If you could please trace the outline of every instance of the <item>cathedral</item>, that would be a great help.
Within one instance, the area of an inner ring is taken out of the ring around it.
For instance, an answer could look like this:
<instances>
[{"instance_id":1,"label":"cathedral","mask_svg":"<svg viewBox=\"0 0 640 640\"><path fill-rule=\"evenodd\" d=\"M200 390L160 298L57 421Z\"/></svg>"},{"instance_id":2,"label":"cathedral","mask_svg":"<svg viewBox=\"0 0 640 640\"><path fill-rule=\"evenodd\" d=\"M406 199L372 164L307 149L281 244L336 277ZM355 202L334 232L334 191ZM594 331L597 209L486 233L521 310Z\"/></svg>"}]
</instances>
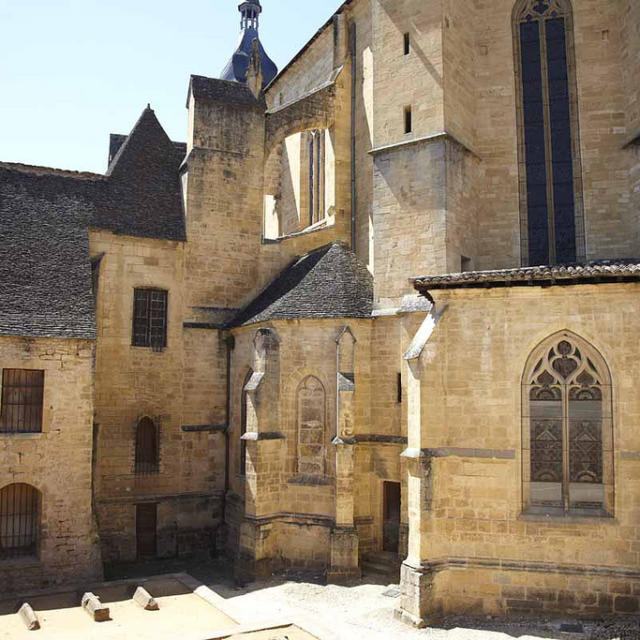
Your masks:
<instances>
[{"instance_id":1,"label":"cathedral","mask_svg":"<svg viewBox=\"0 0 640 640\"><path fill-rule=\"evenodd\" d=\"M7 594L100 580L105 565L194 555L228 557L240 582L289 571L322 573L330 583L357 580L366 563L391 563L399 572L398 616L415 625L450 614L568 614L579 616L640 613L640 370L640 6L638 0L346 0L286 67L278 71L259 38L260 0L241 2L239 46L218 78L192 75L188 82L186 142L171 141L150 106L144 109L129 135L111 134L105 174L81 173L0 161L0 583Z\"/></svg>"}]
</instances>

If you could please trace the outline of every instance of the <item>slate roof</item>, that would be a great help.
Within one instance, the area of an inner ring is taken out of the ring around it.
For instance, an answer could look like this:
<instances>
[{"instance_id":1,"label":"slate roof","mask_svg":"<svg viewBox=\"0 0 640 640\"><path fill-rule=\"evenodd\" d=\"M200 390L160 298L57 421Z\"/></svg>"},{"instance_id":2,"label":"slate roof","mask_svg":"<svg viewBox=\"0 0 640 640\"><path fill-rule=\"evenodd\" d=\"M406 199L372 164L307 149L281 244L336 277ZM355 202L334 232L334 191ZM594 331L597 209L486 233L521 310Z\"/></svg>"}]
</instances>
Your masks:
<instances>
[{"instance_id":1,"label":"slate roof","mask_svg":"<svg viewBox=\"0 0 640 640\"><path fill-rule=\"evenodd\" d=\"M0 163L0 335L17 335L39 337L95 338L95 318L92 292L88 234L90 228L103 229L124 235L180 241L185 239L184 217L178 170L184 154L182 149L171 142L149 107L143 113L130 135L120 145L106 175L75 172L11 163Z\"/></svg>"},{"instance_id":2,"label":"slate roof","mask_svg":"<svg viewBox=\"0 0 640 640\"><path fill-rule=\"evenodd\" d=\"M373 279L366 266L359 262L354 253L342 244L333 243L296 259L244 309L232 321L231 326L239 326L279 319L327 318L370 318L373 310Z\"/></svg>"},{"instance_id":3,"label":"slate roof","mask_svg":"<svg viewBox=\"0 0 640 640\"><path fill-rule=\"evenodd\" d=\"M221 79L245 83L253 46L254 39L258 40L263 81L262 87L263 89L277 76L278 72L277 66L270 58L266 52L259 38L258 30L254 28L250 27L243 30L236 50L227 64L221 72Z\"/></svg>"},{"instance_id":4,"label":"slate roof","mask_svg":"<svg viewBox=\"0 0 640 640\"><path fill-rule=\"evenodd\" d=\"M585 284L632 281L640 281L640 260L594 261L569 265L541 266L504 270L478 271L452 274L425 276L413 278L415 288L422 292L433 290L452 288L485 288L515 286L539 286Z\"/></svg>"}]
</instances>

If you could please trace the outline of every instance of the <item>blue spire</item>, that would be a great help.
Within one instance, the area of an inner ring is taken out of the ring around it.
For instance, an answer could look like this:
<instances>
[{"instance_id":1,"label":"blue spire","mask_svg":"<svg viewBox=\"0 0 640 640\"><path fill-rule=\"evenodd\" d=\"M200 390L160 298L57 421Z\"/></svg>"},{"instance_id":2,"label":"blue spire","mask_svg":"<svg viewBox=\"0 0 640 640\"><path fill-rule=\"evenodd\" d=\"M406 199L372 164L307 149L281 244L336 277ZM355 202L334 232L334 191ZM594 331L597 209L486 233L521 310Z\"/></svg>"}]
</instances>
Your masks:
<instances>
[{"instance_id":1,"label":"blue spire","mask_svg":"<svg viewBox=\"0 0 640 640\"><path fill-rule=\"evenodd\" d=\"M257 39L260 53L263 79L263 89L276 77L278 71L276 65L267 55L260 41L258 32L259 24L259 17L262 11L260 0L245 0L238 7L241 16L241 34L238 46L230 61L226 65L221 74L221 79L245 83L254 39Z\"/></svg>"}]
</instances>

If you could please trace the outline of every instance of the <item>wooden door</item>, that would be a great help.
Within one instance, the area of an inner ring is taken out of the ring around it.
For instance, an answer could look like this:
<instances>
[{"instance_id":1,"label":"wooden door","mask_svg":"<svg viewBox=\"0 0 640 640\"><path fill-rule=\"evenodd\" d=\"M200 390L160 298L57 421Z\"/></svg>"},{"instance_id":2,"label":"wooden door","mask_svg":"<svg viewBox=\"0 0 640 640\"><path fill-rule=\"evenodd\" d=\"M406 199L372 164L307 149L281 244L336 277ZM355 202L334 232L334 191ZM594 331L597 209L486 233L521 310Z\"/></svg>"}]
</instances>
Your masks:
<instances>
[{"instance_id":1,"label":"wooden door","mask_svg":"<svg viewBox=\"0 0 640 640\"><path fill-rule=\"evenodd\" d=\"M136 505L136 529L137 553L138 559L146 559L155 557L157 554L157 504L151 504L147 503Z\"/></svg>"},{"instance_id":2,"label":"wooden door","mask_svg":"<svg viewBox=\"0 0 640 640\"><path fill-rule=\"evenodd\" d=\"M400 483L392 482L384 482L383 489L383 497L384 501L383 508L383 550L395 553L398 553L399 549L400 516L401 504L401 487Z\"/></svg>"}]
</instances>

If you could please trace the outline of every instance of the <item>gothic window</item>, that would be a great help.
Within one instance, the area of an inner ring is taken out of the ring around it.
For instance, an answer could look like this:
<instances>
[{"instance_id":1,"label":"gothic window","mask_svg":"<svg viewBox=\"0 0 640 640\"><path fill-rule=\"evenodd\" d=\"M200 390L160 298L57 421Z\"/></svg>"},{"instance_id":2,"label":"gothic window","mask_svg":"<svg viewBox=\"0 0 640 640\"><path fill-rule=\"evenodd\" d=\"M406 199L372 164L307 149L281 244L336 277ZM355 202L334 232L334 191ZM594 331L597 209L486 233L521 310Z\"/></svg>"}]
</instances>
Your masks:
<instances>
[{"instance_id":1,"label":"gothic window","mask_svg":"<svg viewBox=\"0 0 640 640\"><path fill-rule=\"evenodd\" d=\"M309 153L308 162L308 184L309 192L308 196L309 204L309 226L323 219L325 214L324 209L324 191L325 187L324 183L325 169L325 134L324 130L314 130L309 133L309 138L308 149Z\"/></svg>"},{"instance_id":2,"label":"gothic window","mask_svg":"<svg viewBox=\"0 0 640 640\"><path fill-rule=\"evenodd\" d=\"M247 402L248 404L248 394L246 390L246 387L252 376L253 372L251 369L246 376L242 387L241 398L241 417L240 440L239 474L244 476L246 473L247 445L243 437L247 433L248 411Z\"/></svg>"},{"instance_id":3,"label":"gothic window","mask_svg":"<svg viewBox=\"0 0 640 640\"><path fill-rule=\"evenodd\" d=\"M529 265L568 263L585 258L581 168L579 142L577 93L576 89L572 15L570 0L520 0L516 6L514 25L518 101L521 222L522 262Z\"/></svg>"},{"instance_id":4,"label":"gothic window","mask_svg":"<svg viewBox=\"0 0 640 640\"><path fill-rule=\"evenodd\" d=\"M159 432L157 427L150 418L146 417L141 419L137 426L135 448L135 473L143 475L148 474L154 474L159 472Z\"/></svg>"},{"instance_id":5,"label":"gothic window","mask_svg":"<svg viewBox=\"0 0 640 640\"><path fill-rule=\"evenodd\" d=\"M36 556L40 527L40 495L37 489L27 484L11 484L0 490L0 560Z\"/></svg>"},{"instance_id":6,"label":"gothic window","mask_svg":"<svg viewBox=\"0 0 640 640\"><path fill-rule=\"evenodd\" d=\"M531 510L560 513L570 512L586 514L611 513L613 506L611 384L606 364L595 350L577 336L564 332L555 336L536 349L529 362L523 386L524 413L523 420L523 453L525 506Z\"/></svg>"},{"instance_id":7,"label":"gothic window","mask_svg":"<svg viewBox=\"0 0 640 640\"><path fill-rule=\"evenodd\" d=\"M298 458L298 473L302 475L321 476L325 474L326 397L324 388L320 380L313 376L308 376L301 384L298 389L297 396Z\"/></svg>"},{"instance_id":8,"label":"gothic window","mask_svg":"<svg viewBox=\"0 0 640 640\"><path fill-rule=\"evenodd\" d=\"M0 409L0 433L38 433L42 431L44 371L40 370L4 369L2 373L2 395Z\"/></svg>"},{"instance_id":9,"label":"gothic window","mask_svg":"<svg viewBox=\"0 0 640 640\"><path fill-rule=\"evenodd\" d=\"M163 290L149 289L134 289L134 301L132 345L138 347L150 347L156 350L163 350L167 344L167 308L168 292Z\"/></svg>"}]
</instances>

